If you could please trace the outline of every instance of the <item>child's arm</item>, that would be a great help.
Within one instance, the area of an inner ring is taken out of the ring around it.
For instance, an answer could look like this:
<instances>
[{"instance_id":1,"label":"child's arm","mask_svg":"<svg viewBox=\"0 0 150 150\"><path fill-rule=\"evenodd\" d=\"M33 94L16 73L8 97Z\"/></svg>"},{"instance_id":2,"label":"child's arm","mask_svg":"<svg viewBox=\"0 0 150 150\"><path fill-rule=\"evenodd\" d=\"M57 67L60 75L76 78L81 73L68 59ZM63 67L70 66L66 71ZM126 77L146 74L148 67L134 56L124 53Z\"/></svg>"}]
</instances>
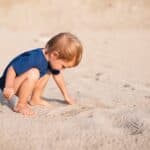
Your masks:
<instances>
[{"instance_id":1,"label":"child's arm","mask_svg":"<svg viewBox=\"0 0 150 150\"><path fill-rule=\"evenodd\" d=\"M8 99L9 99L15 94L14 91L15 93L14 88L14 82L16 75L15 71L12 66L8 68L6 76L5 86L3 92L4 96Z\"/></svg>"},{"instance_id":2,"label":"child's arm","mask_svg":"<svg viewBox=\"0 0 150 150\"><path fill-rule=\"evenodd\" d=\"M56 83L64 97L66 101L70 104L74 104L75 102L69 95L67 89L65 85L64 79L62 73L61 72L57 75L53 75L53 77Z\"/></svg>"}]
</instances>

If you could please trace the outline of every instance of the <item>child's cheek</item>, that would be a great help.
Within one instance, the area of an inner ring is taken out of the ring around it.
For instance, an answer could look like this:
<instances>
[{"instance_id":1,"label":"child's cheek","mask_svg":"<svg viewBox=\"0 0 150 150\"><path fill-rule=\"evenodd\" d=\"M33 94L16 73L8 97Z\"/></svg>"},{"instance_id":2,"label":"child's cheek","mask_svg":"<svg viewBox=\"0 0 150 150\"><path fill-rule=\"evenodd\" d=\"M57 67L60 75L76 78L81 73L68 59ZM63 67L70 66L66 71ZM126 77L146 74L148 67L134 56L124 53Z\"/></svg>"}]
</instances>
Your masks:
<instances>
[{"instance_id":1,"label":"child's cheek","mask_svg":"<svg viewBox=\"0 0 150 150\"><path fill-rule=\"evenodd\" d=\"M62 65L58 64L56 65L55 65L54 69L61 70L62 69Z\"/></svg>"}]
</instances>

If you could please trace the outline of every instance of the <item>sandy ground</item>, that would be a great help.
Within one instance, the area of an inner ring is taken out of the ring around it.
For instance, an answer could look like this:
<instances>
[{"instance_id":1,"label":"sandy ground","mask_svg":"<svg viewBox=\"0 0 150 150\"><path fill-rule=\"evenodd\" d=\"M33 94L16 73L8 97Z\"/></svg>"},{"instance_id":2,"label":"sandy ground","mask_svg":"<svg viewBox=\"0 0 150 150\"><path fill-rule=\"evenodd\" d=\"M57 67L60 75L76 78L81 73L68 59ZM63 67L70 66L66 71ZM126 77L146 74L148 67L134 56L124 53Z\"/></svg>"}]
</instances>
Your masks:
<instances>
[{"instance_id":1,"label":"sandy ground","mask_svg":"<svg viewBox=\"0 0 150 150\"><path fill-rule=\"evenodd\" d=\"M3 150L60 150L117 150L150 150L150 66L150 14L149 12L150 4L148 0L136 0L130 1L116 0L98 1L94 0L78 1L72 1L66 0L61 2L52 0L33 0L29 2L16 0L12 1L8 0L0 0L0 42L0 75L10 59L22 52L37 47L42 47L47 40L56 33L64 31L69 31L77 35L81 40L84 46L84 55L81 64L76 68L65 70L64 74L67 86L71 94L77 101L76 105L67 105L63 102L63 98L60 93L54 82L51 78L42 96L50 102L52 108L38 107L33 107L33 111L37 112L37 116L33 117L23 117L22 115L12 112L7 105L0 104L0 149Z\"/></svg>"}]
</instances>

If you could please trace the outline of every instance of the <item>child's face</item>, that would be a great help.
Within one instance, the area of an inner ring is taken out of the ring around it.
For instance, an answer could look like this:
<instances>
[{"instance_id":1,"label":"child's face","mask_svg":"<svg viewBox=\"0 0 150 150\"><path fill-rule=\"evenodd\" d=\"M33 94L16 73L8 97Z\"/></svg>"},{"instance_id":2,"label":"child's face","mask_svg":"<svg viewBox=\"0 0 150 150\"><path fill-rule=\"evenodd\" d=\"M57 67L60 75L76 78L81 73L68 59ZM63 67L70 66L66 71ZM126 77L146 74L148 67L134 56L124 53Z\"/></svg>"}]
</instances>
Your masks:
<instances>
[{"instance_id":1,"label":"child's face","mask_svg":"<svg viewBox=\"0 0 150 150\"><path fill-rule=\"evenodd\" d=\"M52 54L49 56L49 60L53 69L61 70L66 68L70 68L73 67L74 63L74 60L70 61L68 61L61 59L58 58L57 54L55 55L56 54Z\"/></svg>"}]
</instances>

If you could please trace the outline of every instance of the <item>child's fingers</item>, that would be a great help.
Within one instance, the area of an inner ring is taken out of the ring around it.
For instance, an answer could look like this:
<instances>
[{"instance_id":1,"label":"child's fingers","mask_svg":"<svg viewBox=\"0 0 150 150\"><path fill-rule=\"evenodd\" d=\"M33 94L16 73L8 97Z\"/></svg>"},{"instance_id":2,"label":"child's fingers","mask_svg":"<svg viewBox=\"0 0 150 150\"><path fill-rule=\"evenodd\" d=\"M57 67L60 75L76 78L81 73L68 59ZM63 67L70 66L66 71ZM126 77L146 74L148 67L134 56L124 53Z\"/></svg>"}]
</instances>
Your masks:
<instances>
[{"instance_id":1,"label":"child's fingers","mask_svg":"<svg viewBox=\"0 0 150 150\"><path fill-rule=\"evenodd\" d=\"M9 101L11 99L14 94L13 92L11 93L3 93L4 97L8 99Z\"/></svg>"},{"instance_id":2,"label":"child's fingers","mask_svg":"<svg viewBox=\"0 0 150 150\"><path fill-rule=\"evenodd\" d=\"M11 97L15 94L13 89L7 89L5 88L3 92L4 97L8 99L8 100L12 98Z\"/></svg>"},{"instance_id":3,"label":"child's fingers","mask_svg":"<svg viewBox=\"0 0 150 150\"><path fill-rule=\"evenodd\" d=\"M11 92L8 97L9 101L15 93L13 92Z\"/></svg>"},{"instance_id":4,"label":"child's fingers","mask_svg":"<svg viewBox=\"0 0 150 150\"><path fill-rule=\"evenodd\" d=\"M3 92L3 96L7 99L9 98L9 94L5 92Z\"/></svg>"}]
</instances>

